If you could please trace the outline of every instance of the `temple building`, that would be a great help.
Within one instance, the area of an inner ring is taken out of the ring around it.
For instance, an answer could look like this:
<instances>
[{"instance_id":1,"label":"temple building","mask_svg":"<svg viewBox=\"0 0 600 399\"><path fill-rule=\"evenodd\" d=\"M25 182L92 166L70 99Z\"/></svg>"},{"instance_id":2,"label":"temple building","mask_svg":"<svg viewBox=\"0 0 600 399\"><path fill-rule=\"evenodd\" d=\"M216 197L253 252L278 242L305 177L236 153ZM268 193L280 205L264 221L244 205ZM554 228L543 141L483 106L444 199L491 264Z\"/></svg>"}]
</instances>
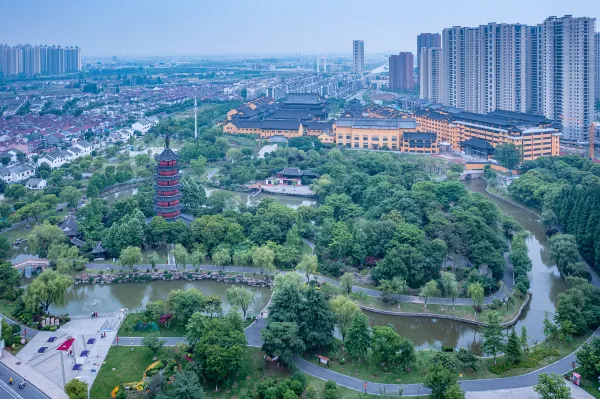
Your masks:
<instances>
[{"instance_id":1,"label":"temple building","mask_svg":"<svg viewBox=\"0 0 600 399\"><path fill-rule=\"evenodd\" d=\"M190 216L182 213L183 206L180 201L182 197L178 162L179 156L169 147L170 141L168 134L165 138L165 148L160 154L155 157L157 164L156 168L155 185L154 208L156 215L162 217L167 221L176 221L180 219L187 223L194 219Z\"/></svg>"}]
</instances>

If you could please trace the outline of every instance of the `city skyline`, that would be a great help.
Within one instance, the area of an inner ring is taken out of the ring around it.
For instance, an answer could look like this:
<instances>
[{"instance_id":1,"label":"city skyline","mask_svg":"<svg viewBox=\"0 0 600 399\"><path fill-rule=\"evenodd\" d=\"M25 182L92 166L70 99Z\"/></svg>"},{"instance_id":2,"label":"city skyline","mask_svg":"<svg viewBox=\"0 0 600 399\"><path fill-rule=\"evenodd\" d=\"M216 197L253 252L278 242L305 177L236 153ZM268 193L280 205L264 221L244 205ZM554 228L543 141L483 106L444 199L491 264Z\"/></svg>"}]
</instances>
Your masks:
<instances>
[{"instance_id":1,"label":"city skyline","mask_svg":"<svg viewBox=\"0 0 600 399\"><path fill-rule=\"evenodd\" d=\"M84 50L83 57L127 56L246 55L288 54L303 53L349 54L348 43L357 38L364 40L367 54L393 54L408 51L418 54L415 39L418 34L424 32L440 33L449 26L475 26L492 22L502 23L537 24L549 17L571 14L575 16L600 17L593 0L584 0L574 3L534 0L524 4L515 0L479 7L479 3L473 0L461 0L452 4L435 1L424 16L420 4L403 4L387 1L380 6L388 11L377 15L377 23L364 23L369 14L360 7L352 7L353 3L334 0L324 3L309 0L301 7L294 9L294 18L300 21L309 21L317 15L313 12L317 6L321 14L336 15L346 28L333 30L326 24L311 24L311 29L293 28L286 18L281 18L282 6L272 0L266 0L258 4L247 4L232 0L219 3L198 4L188 0L182 0L169 9L169 17L165 18L164 7L156 1L118 3L112 0L99 4L83 4L70 0L64 0L61 7L38 0L33 0L27 8L15 3L6 4L0 22L3 43L13 46L19 44L75 44ZM254 40L238 40L249 33ZM256 24L258 20L270 22L265 24Z\"/></svg>"}]
</instances>

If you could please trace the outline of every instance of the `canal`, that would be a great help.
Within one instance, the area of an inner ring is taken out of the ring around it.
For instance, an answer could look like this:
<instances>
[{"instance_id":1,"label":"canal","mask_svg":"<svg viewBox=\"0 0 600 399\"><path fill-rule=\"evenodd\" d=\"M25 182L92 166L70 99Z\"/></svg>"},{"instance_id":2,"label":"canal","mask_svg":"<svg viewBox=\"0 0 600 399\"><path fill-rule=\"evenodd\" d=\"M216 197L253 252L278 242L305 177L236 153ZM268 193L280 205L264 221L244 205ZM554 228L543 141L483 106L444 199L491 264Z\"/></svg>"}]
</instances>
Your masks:
<instances>
[{"instance_id":1,"label":"canal","mask_svg":"<svg viewBox=\"0 0 600 399\"><path fill-rule=\"evenodd\" d=\"M529 257L532 261L532 270L529 274L531 285L532 300L528 308L523 314L515 328L519 334L522 325L526 326L532 343L534 339L540 341L544 339L543 330L543 320L546 311L549 315L549 319L553 318L559 294L564 291L567 287L560 275L557 268L548 256L548 242L545 231L537 217L532 213L491 196L485 191L486 182L482 179L465 180L465 185L470 191L481 193L498 206L501 211L517 220L531 234L527 241ZM446 346L470 348L478 352L481 341L480 329L474 325L443 319L436 319L404 317L382 315L368 312L372 325L384 325L393 324L399 334L405 336L413 341L418 348L426 348Z\"/></svg>"}]
</instances>

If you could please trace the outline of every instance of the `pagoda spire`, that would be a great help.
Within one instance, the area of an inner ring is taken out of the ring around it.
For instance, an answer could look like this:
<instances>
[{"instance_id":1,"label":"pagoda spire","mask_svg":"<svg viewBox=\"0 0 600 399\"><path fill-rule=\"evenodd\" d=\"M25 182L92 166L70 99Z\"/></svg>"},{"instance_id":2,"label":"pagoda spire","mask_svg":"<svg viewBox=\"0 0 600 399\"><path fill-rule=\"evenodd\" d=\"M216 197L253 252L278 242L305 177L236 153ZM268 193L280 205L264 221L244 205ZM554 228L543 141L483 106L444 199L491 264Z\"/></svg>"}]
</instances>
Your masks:
<instances>
[{"instance_id":1,"label":"pagoda spire","mask_svg":"<svg viewBox=\"0 0 600 399\"><path fill-rule=\"evenodd\" d=\"M169 148L170 142L169 134L167 133L166 132L165 139L165 149Z\"/></svg>"}]
</instances>

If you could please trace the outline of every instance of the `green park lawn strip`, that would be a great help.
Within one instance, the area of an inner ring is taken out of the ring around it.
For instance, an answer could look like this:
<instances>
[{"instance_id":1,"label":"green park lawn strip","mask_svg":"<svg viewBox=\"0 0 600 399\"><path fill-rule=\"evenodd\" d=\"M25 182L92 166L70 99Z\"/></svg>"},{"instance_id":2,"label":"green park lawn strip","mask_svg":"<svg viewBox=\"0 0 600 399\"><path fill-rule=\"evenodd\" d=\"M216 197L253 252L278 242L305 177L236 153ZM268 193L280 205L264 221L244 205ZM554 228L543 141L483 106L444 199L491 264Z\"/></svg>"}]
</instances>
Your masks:
<instances>
[{"instance_id":1,"label":"green park lawn strip","mask_svg":"<svg viewBox=\"0 0 600 399\"><path fill-rule=\"evenodd\" d=\"M0 314L1 314L9 318L13 319L12 313L16 308L16 302L7 300L5 299L0 299Z\"/></svg>"},{"instance_id":2,"label":"green park lawn strip","mask_svg":"<svg viewBox=\"0 0 600 399\"><path fill-rule=\"evenodd\" d=\"M321 350L309 352L304 355L305 359L324 368L328 368L335 372L363 380L388 384L403 384L422 383L426 374L429 361L434 352L430 350L416 350L416 360L409 370L384 371L378 364L374 364L369 356L360 362L353 362L344 350L340 341L336 340L335 346L337 350L328 352ZM546 366L555 362L572 353L588 338L589 334L581 337L575 337L571 343L562 342L550 345L550 350L546 348L546 343L538 344L537 350L534 346L529 351L531 357L534 353L541 359L536 361L530 360L525 367L514 367L500 374L492 373L489 368L494 365L494 359L490 358L480 359L475 371L465 368L460 362L456 361L457 366L456 373L463 373L463 380L484 379L510 377L525 374ZM331 359L329 367L320 364L317 355L321 355ZM504 356L497 356L497 363L502 365L505 361ZM541 358L547 352L554 352L554 354ZM345 359L344 364L339 363L341 358Z\"/></svg>"},{"instance_id":3,"label":"green park lawn strip","mask_svg":"<svg viewBox=\"0 0 600 399\"><path fill-rule=\"evenodd\" d=\"M110 398L110 394L114 387L121 383L136 382L141 380L145 370L153 361L153 356L151 350L145 347L126 347L114 347L113 345L110 349L104 363L101 368L97 376L91 389L90 396L93 399L103 399ZM157 356L160 360L173 358L172 348L164 347L158 352Z\"/></svg>"},{"instance_id":4,"label":"green park lawn strip","mask_svg":"<svg viewBox=\"0 0 600 399\"><path fill-rule=\"evenodd\" d=\"M488 305L484 305L482 312L475 314L474 309L472 305L445 305L429 304L425 307L424 303L401 302L396 304L387 303L378 298L372 297L367 297L362 300L357 301L359 304L376 309L397 312L422 313L429 313L459 317L475 321L480 321L485 322L488 313L493 310ZM509 305L508 309L504 304L495 310L501 315L501 322L509 321L515 317L519 309L525 301L525 297L517 298L514 304Z\"/></svg>"}]
</instances>

